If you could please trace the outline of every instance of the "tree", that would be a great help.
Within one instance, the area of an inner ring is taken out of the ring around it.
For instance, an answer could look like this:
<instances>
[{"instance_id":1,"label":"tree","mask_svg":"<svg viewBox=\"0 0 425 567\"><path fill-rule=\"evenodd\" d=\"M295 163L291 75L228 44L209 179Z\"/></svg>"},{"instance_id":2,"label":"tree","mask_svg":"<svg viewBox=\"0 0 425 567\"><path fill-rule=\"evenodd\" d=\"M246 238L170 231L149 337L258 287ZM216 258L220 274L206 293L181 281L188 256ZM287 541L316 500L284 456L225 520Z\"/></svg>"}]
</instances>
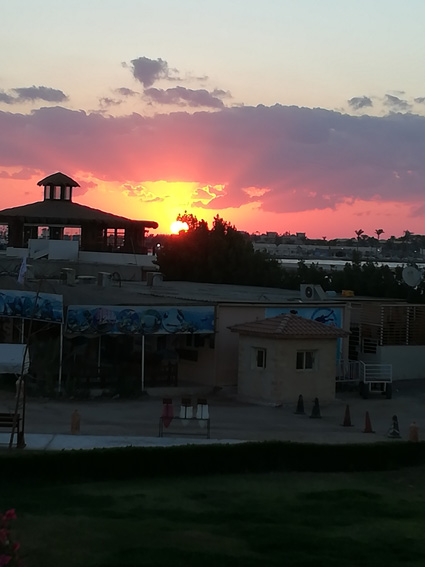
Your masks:
<instances>
[{"instance_id":1,"label":"tree","mask_svg":"<svg viewBox=\"0 0 425 567\"><path fill-rule=\"evenodd\" d=\"M241 233L232 225L217 215L214 219L211 230L205 221L200 221L187 231L176 236L166 241L157 254L157 264L167 280L175 280L248 285L275 286L281 285L282 271L278 262L262 252L254 251L253 245L248 236Z\"/></svg>"},{"instance_id":2,"label":"tree","mask_svg":"<svg viewBox=\"0 0 425 567\"><path fill-rule=\"evenodd\" d=\"M364 231L363 229L354 230L357 237L357 250L358 250L360 239Z\"/></svg>"},{"instance_id":3,"label":"tree","mask_svg":"<svg viewBox=\"0 0 425 567\"><path fill-rule=\"evenodd\" d=\"M377 236L379 242L380 237L384 232L384 230L382 229L376 229L375 232Z\"/></svg>"},{"instance_id":4,"label":"tree","mask_svg":"<svg viewBox=\"0 0 425 567\"><path fill-rule=\"evenodd\" d=\"M176 219L176 220L187 224L188 226L188 230L195 230L199 224L199 222L196 216L191 213L189 213L185 210L183 214L179 214Z\"/></svg>"}]
</instances>

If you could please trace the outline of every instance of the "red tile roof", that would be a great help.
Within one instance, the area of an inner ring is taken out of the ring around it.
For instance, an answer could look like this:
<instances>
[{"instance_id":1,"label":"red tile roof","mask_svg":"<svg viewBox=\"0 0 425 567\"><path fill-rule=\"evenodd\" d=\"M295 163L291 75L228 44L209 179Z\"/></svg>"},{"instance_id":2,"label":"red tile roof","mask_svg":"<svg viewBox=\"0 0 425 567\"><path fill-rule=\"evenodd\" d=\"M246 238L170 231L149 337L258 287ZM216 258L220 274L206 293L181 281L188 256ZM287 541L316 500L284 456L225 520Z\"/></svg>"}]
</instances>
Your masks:
<instances>
[{"instance_id":1,"label":"red tile roof","mask_svg":"<svg viewBox=\"0 0 425 567\"><path fill-rule=\"evenodd\" d=\"M230 327L230 330L245 335L259 336L282 339L308 339L312 338L323 339L328 339L346 337L349 333L338 327L328 325L292 314L282 314L275 317L268 318L247 323L240 324Z\"/></svg>"}]
</instances>

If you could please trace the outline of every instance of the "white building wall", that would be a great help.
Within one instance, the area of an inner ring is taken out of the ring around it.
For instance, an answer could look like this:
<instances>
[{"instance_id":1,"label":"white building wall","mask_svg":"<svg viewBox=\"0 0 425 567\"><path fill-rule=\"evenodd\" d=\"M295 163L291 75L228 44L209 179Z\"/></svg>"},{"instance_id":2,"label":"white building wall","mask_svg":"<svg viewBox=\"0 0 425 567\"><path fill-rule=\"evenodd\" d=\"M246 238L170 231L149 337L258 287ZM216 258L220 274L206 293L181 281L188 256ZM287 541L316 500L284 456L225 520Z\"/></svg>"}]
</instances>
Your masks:
<instances>
[{"instance_id":1,"label":"white building wall","mask_svg":"<svg viewBox=\"0 0 425 567\"><path fill-rule=\"evenodd\" d=\"M375 360L369 360L366 362L382 364L392 364L393 380L404 380L425 378L425 345L418 346L412 345L392 345L390 346L378 346Z\"/></svg>"}]
</instances>

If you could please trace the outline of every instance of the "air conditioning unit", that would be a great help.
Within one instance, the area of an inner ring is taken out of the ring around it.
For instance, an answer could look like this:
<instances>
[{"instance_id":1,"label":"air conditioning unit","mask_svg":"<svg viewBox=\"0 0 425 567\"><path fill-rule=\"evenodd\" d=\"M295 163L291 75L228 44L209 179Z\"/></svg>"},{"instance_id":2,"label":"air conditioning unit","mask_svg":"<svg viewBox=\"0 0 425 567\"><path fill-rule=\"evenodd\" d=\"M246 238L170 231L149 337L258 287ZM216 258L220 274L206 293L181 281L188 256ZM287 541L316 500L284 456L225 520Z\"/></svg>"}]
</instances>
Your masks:
<instances>
[{"instance_id":1,"label":"air conditioning unit","mask_svg":"<svg viewBox=\"0 0 425 567\"><path fill-rule=\"evenodd\" d=\"M71 286L75 285L76 281L76 272L74 268L62 268L61 273L61 278L63 282L67 285Z\"/></svg>"},{"instance_id":2,"label":"air conditioning unit","mask_svg":"<svg viewBox=\"0 0 425 567\"><path fill-rule=\"evenodd\" d=\"M108 272L98 272L98 280L97 282L99 287L108 287L112 285L112 274Z\"/></svg>"},{"instance_id":3,"label":"air conditioning unit","mask_svg":"<svg viewBox=\"0 0 425 567\"><path fill-rule=\"evenodd\" d=\"M313 301L324 300L327 298L326 294L323 289L320 285L306 284L300 284L300 296L303 301Z\"/></svg>"},{"instance_id":4,"label":"air conditioning unit","mask_svg":"<svg viewBox=\"0 0 425 567\"><path fill-rule=\"evenodd\" d=\"M163 274L159 272L147 272L146 276L146 280L147 286L152 287L163 281Z\"/></svg>"}]
</instances>

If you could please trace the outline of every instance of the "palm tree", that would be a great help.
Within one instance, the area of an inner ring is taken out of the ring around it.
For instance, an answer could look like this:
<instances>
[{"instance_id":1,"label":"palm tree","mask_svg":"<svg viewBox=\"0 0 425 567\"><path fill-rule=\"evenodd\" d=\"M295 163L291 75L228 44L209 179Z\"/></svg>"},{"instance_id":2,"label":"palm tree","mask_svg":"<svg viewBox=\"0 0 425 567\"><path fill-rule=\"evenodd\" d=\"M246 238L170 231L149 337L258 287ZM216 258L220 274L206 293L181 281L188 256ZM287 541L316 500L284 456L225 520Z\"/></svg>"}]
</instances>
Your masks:
<instances>
[{"instance_id":1,"label":"palm tree","mask_svg":"<svg viewBox=\"0 0 425 567\"><path fill-rule=\"evenodd\" d=\"M364 230L363 229L359 229L354 231L357 236L357 249L358 251L359 243L361 236L364 232Z\"/></svg>"},{"instance_id":2,"label":"palm tree","mask_svg":"<svg viewBox=\"0 0 425 567\"><path fill-rule=\"evenodd\" d=\"M378 258L379 245L380 237L384 232L384 231L381 227L380 229L376 229L375 232L377 236L378 242L376 246L376 255Z\"/></svg>"}]
</instances>

